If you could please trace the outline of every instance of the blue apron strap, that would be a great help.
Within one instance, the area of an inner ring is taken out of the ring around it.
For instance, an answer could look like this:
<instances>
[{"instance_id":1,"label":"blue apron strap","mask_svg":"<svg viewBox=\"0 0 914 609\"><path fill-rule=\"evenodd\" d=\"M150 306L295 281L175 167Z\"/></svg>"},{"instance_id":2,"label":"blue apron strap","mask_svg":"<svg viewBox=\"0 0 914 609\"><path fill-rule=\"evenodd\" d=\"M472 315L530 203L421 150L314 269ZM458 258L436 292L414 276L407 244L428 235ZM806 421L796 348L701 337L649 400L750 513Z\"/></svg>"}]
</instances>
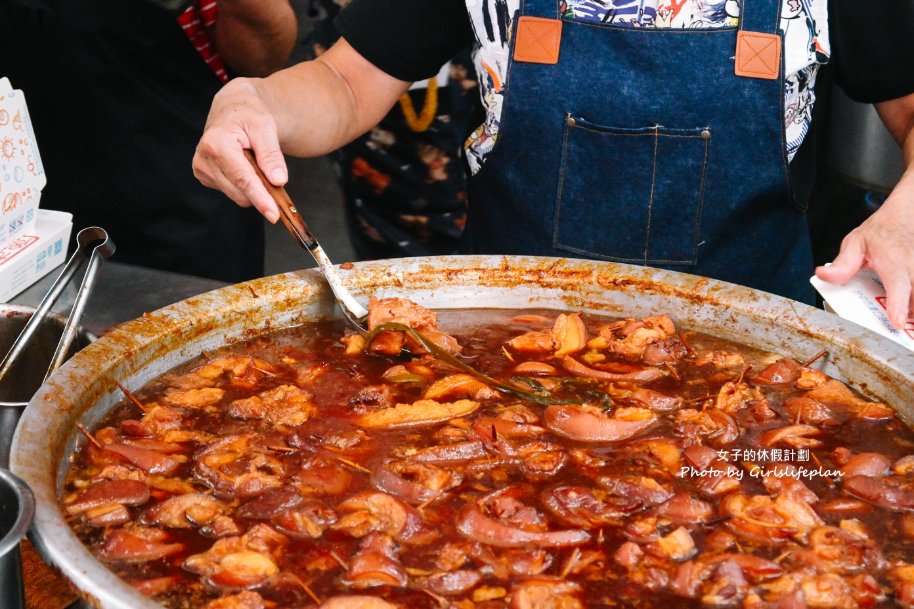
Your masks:
<instances>
[{"instance_id":1,"label":"blue apron strap","mask_svg":"<svg viewBox=\"0 0 914 609\"><path fill-rule=\"evenodd\" d=\"M739 30L746 31L774 34L779 33L780 23L780 14L782 6L782 0L741 0L739 24Z\"/></svg>"},{"instance_id":2,"label":"blue apron strap","mask_svg":"<svg viewBox=\"0 0 914 609\"><path fill-rule=\"evenodd\" d=\"M520 11L521 15L551 19L556 19L560 18L557 0L522 0Z\"/></svg>"}]
</instances>

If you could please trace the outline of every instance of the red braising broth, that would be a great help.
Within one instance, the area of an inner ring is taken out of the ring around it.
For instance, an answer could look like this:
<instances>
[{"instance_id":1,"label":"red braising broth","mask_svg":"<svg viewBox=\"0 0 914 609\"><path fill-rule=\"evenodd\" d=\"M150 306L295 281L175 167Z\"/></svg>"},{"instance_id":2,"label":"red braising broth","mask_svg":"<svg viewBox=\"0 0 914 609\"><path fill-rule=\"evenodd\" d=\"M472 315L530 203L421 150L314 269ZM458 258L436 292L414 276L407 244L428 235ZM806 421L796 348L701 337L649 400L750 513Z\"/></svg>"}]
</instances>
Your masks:
<instances>
[{"instance_id":1,"label":"red braising broth","mask_svg":"<svg viewBox=\"0 0 914 609\"><path fill-rule=\"evenodd\" d=\"M454 353L474 369L518 390L514 394L426 352L411 338L387 325L373 340L370 353L337 322L315 323L209 353L151 382L113 411L74 456L61 505L77 535L104 564L140 591L170 608L247 609L270 607L345 609L561 609L625 607L841 608L914 606L914 471L914 434L890 411L807 365L693 332L677 330L665 315L630 321L545 311L441 311L441 321L411 325Z\"/></svg>"}]
</instances>

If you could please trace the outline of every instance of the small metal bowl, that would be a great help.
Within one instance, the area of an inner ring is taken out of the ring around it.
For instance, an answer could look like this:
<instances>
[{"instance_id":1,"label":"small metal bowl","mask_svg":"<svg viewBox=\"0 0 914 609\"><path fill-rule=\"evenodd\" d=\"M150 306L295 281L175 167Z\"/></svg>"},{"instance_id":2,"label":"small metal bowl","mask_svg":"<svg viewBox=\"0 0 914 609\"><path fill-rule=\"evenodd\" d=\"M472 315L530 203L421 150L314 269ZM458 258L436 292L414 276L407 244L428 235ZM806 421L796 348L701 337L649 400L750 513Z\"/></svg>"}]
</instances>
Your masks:
<instances>
[{"instance_id":1,"label":"small metal bowl","mask_svg":"<svg viewBox=\"0 0 914 609\"><path fill-rule=\"evenodd\" d=\"M25 482L5 468L0 468L0 606L10 609L24 608L23 588L21 578L21 561L18 545L30 526L35 512L35 500L32 492Z\"/></svg>"},{"instance_id":2,"label":"small metal bowl","mask_svg":"<svg viewBox=\"0 0 914 609\"><path fill-rule=\"evenodd\" d=\"M30 488L17 476L4 468L0 468L0 560L4 559L11 549L15 548L27 531L35 511L35 503L34 496ZM0 589L5 588L4 584L0 582Z\"/></svg>"}]
</instances>

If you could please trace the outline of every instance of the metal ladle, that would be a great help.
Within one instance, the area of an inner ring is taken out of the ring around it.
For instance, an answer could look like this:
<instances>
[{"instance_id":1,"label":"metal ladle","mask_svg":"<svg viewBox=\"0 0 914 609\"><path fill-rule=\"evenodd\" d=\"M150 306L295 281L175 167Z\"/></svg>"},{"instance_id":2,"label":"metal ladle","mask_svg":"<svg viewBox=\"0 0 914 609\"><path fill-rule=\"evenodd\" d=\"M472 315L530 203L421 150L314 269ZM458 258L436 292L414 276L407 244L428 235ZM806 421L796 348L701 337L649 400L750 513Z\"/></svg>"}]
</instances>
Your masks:
<instances>
[{"instance_id":1,"label":"metal ladle","mask_svg":"<svg viewBox=\"0 0 914 609\"><path fill-rule=\"evenodd\" d=\"M252 151L245 148L245 156L251 164L259 178L278 206L282 222L299 244L311 254L328 283L346 319L359 332L367 332L366 323L368 312L343 284L332 263L292 201L286 190L269 182L258 165Z\"/></svg>"}]
</instances>

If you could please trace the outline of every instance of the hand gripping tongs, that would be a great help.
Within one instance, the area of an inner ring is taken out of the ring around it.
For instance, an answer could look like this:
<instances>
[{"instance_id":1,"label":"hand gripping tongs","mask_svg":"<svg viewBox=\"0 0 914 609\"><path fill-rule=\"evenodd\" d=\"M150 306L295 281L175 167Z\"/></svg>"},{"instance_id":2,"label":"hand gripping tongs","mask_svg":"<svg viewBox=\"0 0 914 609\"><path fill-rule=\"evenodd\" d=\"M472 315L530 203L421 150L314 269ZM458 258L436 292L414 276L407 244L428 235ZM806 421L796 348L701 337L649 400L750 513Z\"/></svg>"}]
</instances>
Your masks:
<instances>
[{"instance_id":1,"label":"hand gripping tongs","mask_svg":"<svg viewBox=\"0 0 914 609\"><path fill-rule=\"evenodd\" d=\"M77 236L77 248L25 326L0 364L0 386L7 374L25 350L32 337L84 260L88 259L88 264L56 349L44 378L45 381L66 359L71 346L76 336L78 324L84 310L86 302L96 279L98 268L102 260L109 258L115 251L115 243L110 238L105 230L99 227L88 227L80 231ZM0 402L0 407L20 408L26 406L26 402Z\"/></svg>"}]
</instances>

